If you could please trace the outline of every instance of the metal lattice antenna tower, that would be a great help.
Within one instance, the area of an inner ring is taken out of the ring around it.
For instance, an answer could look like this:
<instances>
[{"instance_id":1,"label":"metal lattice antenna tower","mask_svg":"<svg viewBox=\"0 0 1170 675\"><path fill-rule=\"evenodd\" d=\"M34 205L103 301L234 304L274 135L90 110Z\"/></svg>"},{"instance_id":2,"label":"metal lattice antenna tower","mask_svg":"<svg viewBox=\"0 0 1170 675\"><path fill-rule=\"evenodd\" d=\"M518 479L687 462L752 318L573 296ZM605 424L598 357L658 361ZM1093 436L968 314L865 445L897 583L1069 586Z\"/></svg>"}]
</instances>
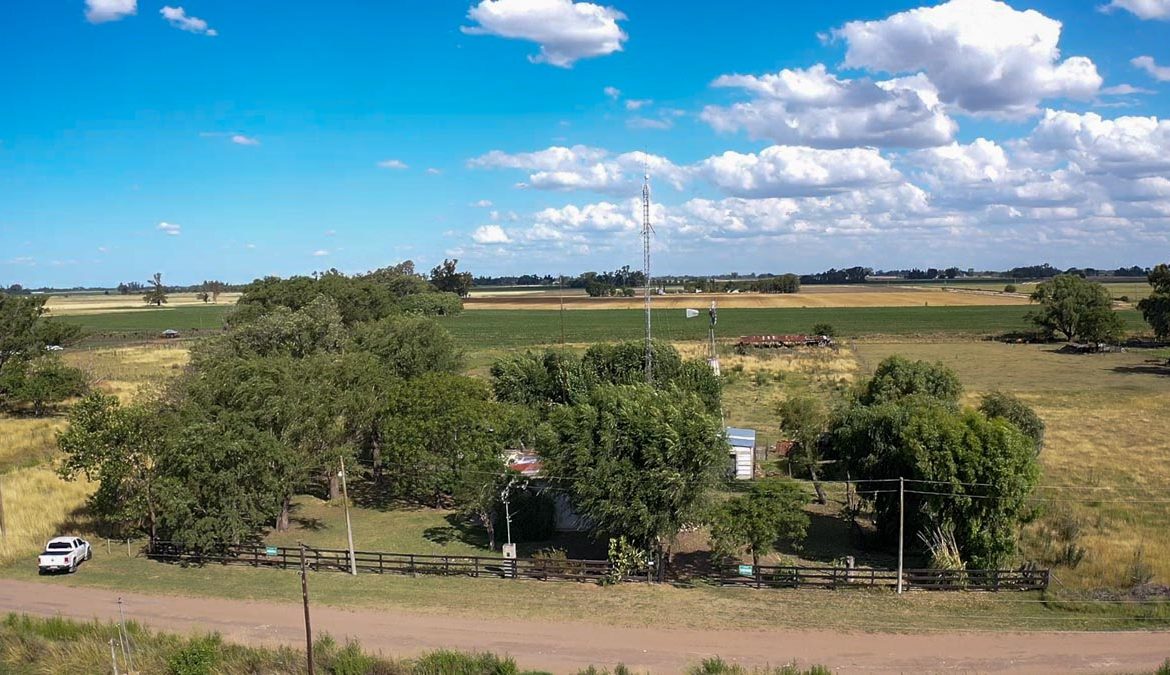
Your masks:
<instances>
[{"instance_id":1,"label":"metal lattice antenna tower","mask_svg":"<svg viewBox=\"0 0 1170 675\"><path fill-rule=\"evenodd\" d=\"M642 234L644 253L643 260L645 320L646 335L645 340L645 376L647 382L653 382L653 355L651 337L651 278L650 255L650 240L653 228L650 222L650 195L649 176L647 172L644 176L644 182L642 190L642 205L643 217Z\"/></svg>"}]
</instances>

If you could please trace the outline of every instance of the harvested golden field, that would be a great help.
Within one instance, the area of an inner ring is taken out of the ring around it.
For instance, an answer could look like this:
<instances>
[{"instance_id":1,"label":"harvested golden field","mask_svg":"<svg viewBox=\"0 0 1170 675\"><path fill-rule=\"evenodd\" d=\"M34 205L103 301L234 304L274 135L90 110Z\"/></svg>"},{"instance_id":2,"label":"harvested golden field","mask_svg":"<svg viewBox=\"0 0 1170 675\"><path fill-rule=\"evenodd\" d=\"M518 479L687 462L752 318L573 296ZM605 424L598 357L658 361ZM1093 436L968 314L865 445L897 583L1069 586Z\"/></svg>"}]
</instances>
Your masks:
<instances>
[{"instance_id":1,"label":"harvested golden field","mask_svg":"<svg viewBox=\"0 0 1170 675\"><path fill-rule=\"evenodd\" d=\"M80 522L80 510L91 490L91 485L83 480L70 482L61 479L50 466L40 465L0 474L0 488L3 492L5 521L7 528L4 538L0 539L0 563L28 557L30 566L36 562L32 559L50 537L68 533L81 533L84 527Z\"/></svg>"},{"instance_id":2,"label":"harvested golden field","mask_svg":"<svg viewBox=\"0 0 1170 675\"><path fill-rule=\"evenodd\" d=\"M652 297L652 305L657 309L707 308L713 300L722 308L803 308L953 306L1022 305L1029 303L1025 296L982 292L957 292L947 289L928 287L905 287L809 286L794 294L719 293L695 294L672 294ZM554 294L494 294L474 293L464 301L465 309L557 309L563 300ZM563 298L565 309L641 309L644 301L641 297L592 298L578 294Z\"/></svg>"},{"instance_id":3,"label":"harvested golden field","mask_svg":"<svg viewBox=\"0 0 1170 675\"><path fill-rule=\"evenodd\" d=\"M148 311L155 311L205 305L194 293L174 293L168 295L168 302L161 307L148 306L142 300L142 294L122 295L87 294L53 295L47 301L46 308L52 316L96 314L137 310ZM234 305L242 294L236 293L222 293L216 304L223 305Z\"/></svg>"}]
</instances>

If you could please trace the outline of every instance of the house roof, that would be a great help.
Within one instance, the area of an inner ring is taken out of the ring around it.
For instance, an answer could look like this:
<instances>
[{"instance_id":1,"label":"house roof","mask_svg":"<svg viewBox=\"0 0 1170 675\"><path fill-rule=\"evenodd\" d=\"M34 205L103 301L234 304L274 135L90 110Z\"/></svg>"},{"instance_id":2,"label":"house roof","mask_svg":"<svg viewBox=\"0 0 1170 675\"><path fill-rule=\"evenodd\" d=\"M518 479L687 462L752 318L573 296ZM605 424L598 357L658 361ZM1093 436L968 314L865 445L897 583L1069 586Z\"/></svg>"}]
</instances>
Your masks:
<instances>
[{"instance_id":1,"label":"house roof","mask_svg":"<svg viewBox=\"0 0 1170 675\"><path fill-rule=\"evenodd\" d=\"M756 431L751 429L727 427L726 432L730 445L738 447L754 447L756 438Z\"/></svg>"}]
</instances>

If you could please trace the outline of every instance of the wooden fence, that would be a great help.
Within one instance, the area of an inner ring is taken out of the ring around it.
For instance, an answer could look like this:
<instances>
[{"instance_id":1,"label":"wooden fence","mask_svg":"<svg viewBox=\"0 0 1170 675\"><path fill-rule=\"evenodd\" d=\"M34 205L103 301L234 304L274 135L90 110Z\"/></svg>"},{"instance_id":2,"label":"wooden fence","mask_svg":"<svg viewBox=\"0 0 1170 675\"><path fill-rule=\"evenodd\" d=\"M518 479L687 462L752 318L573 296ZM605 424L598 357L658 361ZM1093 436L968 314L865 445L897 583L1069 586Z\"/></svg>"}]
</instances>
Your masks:
<instances>
[{"instance_id":1,"label":"wooden fence","mask_svg":"<svg viewBox=\"0 0 1170 675\"><path fill-rule=\"evenodd\" d=\"M611 577L611 564L603 560L522 558L516 559L476 556L451 556L355 551L354 558L358 573L459 576L479 578L553 580L600 582ZM834 567L768 566L732 565L720 567L710 580L721 585L760 588L896 588L898 576L895 570ZM912 590L1030 591L1047 589L1050 579L1050 570L948 570L910 569L903 572L903 587ZM165 542L156 542L148 554L150 558L170 563L200 565L212 563L299 570L301 557L300 548L244 544L231 546L214 553L193 551ZM343 549L305 548L305 566L314 571L350 572L349 552ZM648 581L653 577L644 570L626 577L625 581Z\"/></svg>"},{"instance_id":2,"label":"wooden fence","mask_svg":"<svg viewBox=\"0 0 1170 675\"><path fill-rule=\"evenodd\" d=\"M608 561L596 560L519 558L511 559L493 557L424 555L366 551L355 551L354 559L358 573L484 577L506 579L562 580L599 582L609 577L611 568ZM216 553L196 552L164 542L155 544L148 557L165 562L198 565L212 563L299 570L301 557L300 548L253 545L234 545ZM311 548L305 550L305 566L314 571L351 571L348 550ZM644 574L627 577L630 581L647 580Z\"/></svg>"},{"instance_id":3,"label":"wooden fence","mask_svg":"<svg viewBox=\"0 0 1170 675\"><path fill-rule=\"evenodd\" d=\"M761 566L734 565L721 568L720 585L762 588L819 588L842 589L865 587L884 588L897 588L898 573L894 570L835 567ZM1050 581L1050 569L985 570L907 569L902 573L903 588L910 590L1030 591L1047 589Z\"/></svg>"}]
</instances>

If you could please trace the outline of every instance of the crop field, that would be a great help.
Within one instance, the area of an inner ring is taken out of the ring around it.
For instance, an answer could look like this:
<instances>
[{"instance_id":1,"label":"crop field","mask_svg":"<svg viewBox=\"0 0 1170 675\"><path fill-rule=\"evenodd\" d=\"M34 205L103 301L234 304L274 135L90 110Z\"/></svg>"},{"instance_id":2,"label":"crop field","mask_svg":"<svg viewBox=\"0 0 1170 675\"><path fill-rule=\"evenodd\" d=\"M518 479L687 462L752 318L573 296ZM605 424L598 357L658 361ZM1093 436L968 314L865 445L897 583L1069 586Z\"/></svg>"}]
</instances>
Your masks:
<instances>
[{"instance_id":1,"label":"crop field","mask_svg":"<svg viewBox=\"0 0 1170 675\"><path fill-rule=\"evenodd\" d=\"M794 294L726 293L686 294L678 293L652 297L653 306L667 309L706 308L715 300L721 308L814 308L847 307L993 306L1027 304L1027 299L1019 295L951 292L940 287L888 286L807 286ZM562 304L569 309L641 309L645 300L641 297L610 297L592 298L579 293L562 296L554 292L518 293L507 292L473 293L464 303L468 310L493 309L503 310L544 309L559 308Z\"/></svg>"},{"instance_id":2,"label":"crop field","mask_svg":"<svg viewBox=\"0 0 1170 675\"><path fill-rule=\"evenodd\" d=\"M153 312L199 307L233 306L240 297L241 293L224 293L219 296L217 303L205 303L193 293L169 293L167 303L161 307L151 307L142 302L142 294L128 295L106 295L94 293L81 294L53 294L46 303L46 308L52 316L60 316L132 311Z\"/></svg>"},{"instance_id":3,"label":"crop field","mask_svg":"<svg viewBox=\"0 0 1170 675\"><path fill-rule=\"evenodd\" d=\"M222 303L217 305L191 305L182 307L129 310L111 310L104 312L67 314L60 317L60 321L78 325L92 338L144 339L157 337L163 330L172 329L180 331L184 337L194 337L202 333L216 331L222 328L224 315L233 307Z\"/></svg>"},{"instance_id":4,"label":"crop field","mask_svg":"<svg viewBox=\"0 0 1170 675\"><path fill-rule=\"evenodd\" d=\"M809 333L816 323L830 323L841 336L985 336L1032 329L1025 317L1030 308L1017 306L828 308L758 309L727 309L719 311L717 335L722 338L759 334ZM562 342L575 343L636 339L644 335L644 314L634 310L557 311L553 310L499 310L495 311L469 311L457 316L440 318L441 323L470 349L555 344ZM670 310L662 309L651 312L654 334L667 342L706 339L708 322L705 314L687 320L682 309ZM1141 331L1148 329L1135 309L1119 312L1131 330Z\"/></svg>"}]
</instances>

